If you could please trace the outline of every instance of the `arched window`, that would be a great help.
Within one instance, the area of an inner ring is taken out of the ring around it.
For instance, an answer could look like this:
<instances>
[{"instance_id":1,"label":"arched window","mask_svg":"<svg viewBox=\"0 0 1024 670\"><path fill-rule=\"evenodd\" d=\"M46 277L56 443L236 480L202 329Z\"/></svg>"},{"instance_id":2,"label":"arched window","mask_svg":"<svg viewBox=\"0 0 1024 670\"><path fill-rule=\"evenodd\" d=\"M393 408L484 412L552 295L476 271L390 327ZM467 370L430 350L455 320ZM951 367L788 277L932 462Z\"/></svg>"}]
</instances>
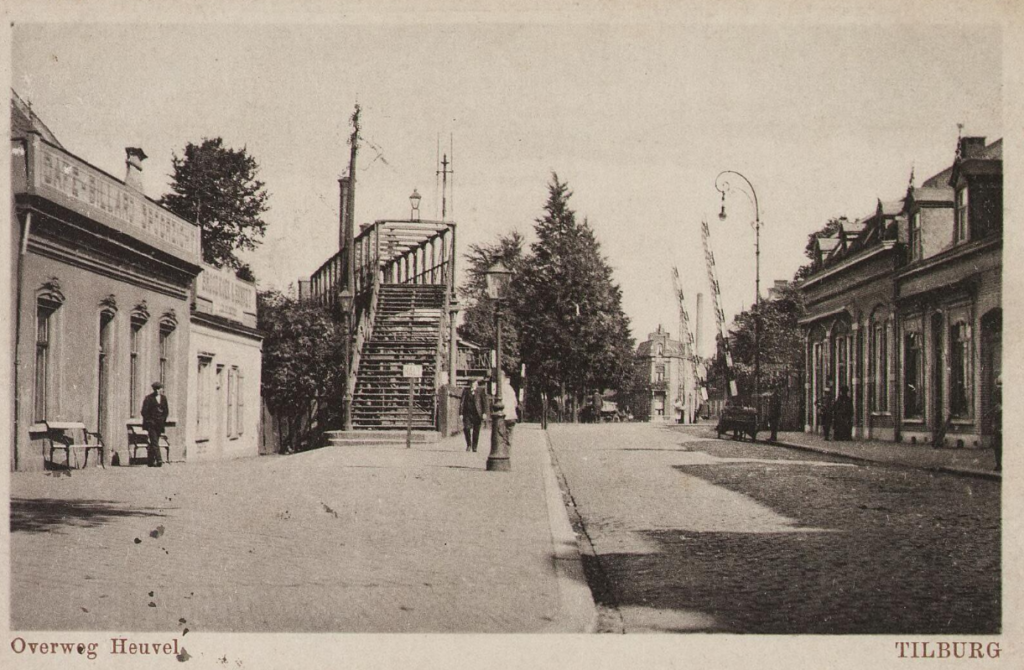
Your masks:
<instances>
[{"instance_id":1,"label":"arched window","mask_svg":"<svg viewBox=\"0 0 1024 670\"><path fill-rule=\"evenodd\" d=\"M949 345L949 415L958 418L971 418L973 414L973 380L972 331L969 314L963 313L950 318L948 339Z\"/></svg>"},{"instance_id":2,"label":"arched window","mask_svg":"<svg viewBox=\"0 0 1024 670\"><path fill-rule=\"evenodd\" d=\"M889 347L888 341L889 335L888 315L884 308L880 306L874 310L870 323L870 346L869 375L871 406L873 412L883 413L889 411L888 400L889 396L888 383Z\"/></svg>"},{"instance_id":3,"label":"arched window","mask_svg":"<svg viewBox=\"0 0 1024 670\"><path fill-rule=\"evenodd\" d=\"M36 300L34 380L33 387L33 418L36 423L47 420L54 408L52 407L55 388L54 378L59 359L54 353L58 336L58 319L57 314L65 300L58 278L52 278L39 289Z\"/></svg>"},{"instance_id":4,"label":"arched window","mask_svg":"<svg viewBox=\"0 0 1024 670\"><path fill-rule=\"evenodd\" d=\"M902 355L903 361L903 395L902 402L904 419L922 419L924 414L924 347L921 317L919 315L903 321Z\"/></svg>"},{"instance_id":5,"label":"arched window","mask_svg":"<svg viewBox=\"0 0 1024 670\"><path fill-rule=\"evenodd\" d=\"M177 319L174 311L170 310L163 315L160 320L158 340L158 376L160 383L164 385L166 394L172 396L176 377L174 363L174 338L177 327Z\"/></svg>"},{"instance_id":6,"label":"arched window","mask_svg":"<svg viewBox=\"0 0 1024 670\"><path fill-rule=\"evenodd\" d=\"M102 432L106 429L109 410L109 388L113 325L117 311L116 299L112 295L102 301L99 317L97 384L97 430Z\"/></svg>"},{"instance_id":7,"label":"arched window","mask_svg":"<svg viewBox=\"0 0 1024 670\"><path fill-rule=\"evenodd\" d=\"M141 391L143 387L142 375L144 371L142 367L144 348L144 340L145 328L149 318L149 313L145 302L142 302L133 309L130 322L129 345L129 400L130 404L129 413L131 417L138 417L140 414L142 398Z\"/></svg>"},{"instance_id":8,"label":"arched window","mask_svg":"<svg viewBox=\"0 0 1024 670\"><path fill-rule=\"evenodd\" d=\"M853 338L849 322L846 318L839 318L832 330L834 350L835 375L833 392L838 394L839 390L845 387L849 389L854 374L853 370L854 356Z\"/></svg>"}]
</instances>

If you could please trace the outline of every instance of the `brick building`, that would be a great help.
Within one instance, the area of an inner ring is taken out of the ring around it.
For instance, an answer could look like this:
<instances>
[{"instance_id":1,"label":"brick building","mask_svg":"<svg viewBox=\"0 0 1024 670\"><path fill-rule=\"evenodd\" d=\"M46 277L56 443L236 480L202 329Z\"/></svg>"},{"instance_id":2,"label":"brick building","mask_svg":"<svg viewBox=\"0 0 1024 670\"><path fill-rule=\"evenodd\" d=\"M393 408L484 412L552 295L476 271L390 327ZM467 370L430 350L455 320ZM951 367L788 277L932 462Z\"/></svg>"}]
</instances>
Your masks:
<instances>
[{"instance_id":1,"label":"brick building","mask_svg":"<svg viewBox=\"0 0 1024 670\"><path fill-rule=\"evenodd\" d=\"M877 204L874 213L853 223L844 221L834 235L816 240L814 270L802 285L808 315L803 320L807 376L805 430L817 431L819 420L816 408L826 389L833 394L847 385L854 400L853 437L919 442L940 440L949 445L984 446L992 433L990 415L1001 365L1002 140L986 145L983 137L960 138L952 165L916 187L912 181L902 201Z\"/></svg>"}]
</instances>

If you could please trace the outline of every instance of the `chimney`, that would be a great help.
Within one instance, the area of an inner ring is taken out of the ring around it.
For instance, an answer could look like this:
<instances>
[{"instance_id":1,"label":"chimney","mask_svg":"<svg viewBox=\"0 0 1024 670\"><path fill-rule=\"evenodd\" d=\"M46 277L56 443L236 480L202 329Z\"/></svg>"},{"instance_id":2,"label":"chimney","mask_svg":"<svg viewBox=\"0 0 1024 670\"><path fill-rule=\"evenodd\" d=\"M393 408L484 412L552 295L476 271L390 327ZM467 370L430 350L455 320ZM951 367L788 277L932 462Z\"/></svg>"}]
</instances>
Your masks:
<instances>
[{"instance_id":1,"label":"chimney","mask_svg":"<svg viewBox=\"0 0 1024 670\"><path fill-rule=\"evenodd\" d=\"M696 323L695 327L696 331L695 340L695 352L696 356L701 357L703 351L702 347L703 337L703 294L698 291L696 298Z\"/></svg>"},{"instance_id":2,"label":"chimney","mask_svg":"<svg viewBox=\"0 0 1024 670\"><path fill-rule=\"evenodd\" d=\"M960 143L958 148L958 152L961 158L965 160L979 156L983 153L985 146L985 137L964 137L960 138Z\"/></svg>"},{"instance_id":3,"label":"chimney","mask_svg":"<svg viewBox=\"0 0 1024 670\"><path fill-rule=\"evenodd\" d=\"M350 199L349 194L351 182L349 176L339 178L340 201L339 218L339 251L345 248L346 244L346 222L348 218L348 214Z\"/></svg>"},{"instance_id":4,"label":"chimney","mask_svg":"<svg viewBox=\"0 0 1024 670\"><path fill-rule=\"evenodd\" d=\"M142 163L147 157L142 148L130 147L126 147L126 167L125 185L139 192L144 194L144 190L142 180Z\"/></svg>"}]
</instances>

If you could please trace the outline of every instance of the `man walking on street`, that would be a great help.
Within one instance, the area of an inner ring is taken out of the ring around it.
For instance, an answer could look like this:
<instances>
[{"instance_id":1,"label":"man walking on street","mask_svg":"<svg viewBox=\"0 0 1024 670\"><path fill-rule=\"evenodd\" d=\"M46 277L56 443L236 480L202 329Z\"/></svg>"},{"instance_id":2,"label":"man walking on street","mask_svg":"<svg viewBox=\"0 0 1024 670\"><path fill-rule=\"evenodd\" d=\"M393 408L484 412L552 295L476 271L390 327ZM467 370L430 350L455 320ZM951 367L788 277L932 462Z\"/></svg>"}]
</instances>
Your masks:
<instances>
[{"instance_id":1,"label":"man walking on street","mask_svg":"<svg viewBox=\"0 0 1024 670\"><path fill-rule=\"evenodd\" d=\"M823 436L827 442L830 438L830 433L832 428L833 416L833 406L834 402L831 390L827 385L823 393L818 402L818 409Z\"/></svg>"},{"instance_id":2,"label":"man walking on street","mask_svg":"<svg viewBox=\"0 0 1024 670\"><path fill-rule=\"evenodd\" d=\"M141 412L143 423L143 429L147 431L149 440L147 466L152 467L161 467L163 463L160 451L159 440L164 431L169 413L169 407L166 397L162 392L163 385L159 382L154 382L152 386L153 392L144 399Z\"/></svg>"},{"instance_id":3,"label":"man walking on street","mask_svg":"<svg viewBox=\"0 0 1024 670\"><path fill-rule=\"evenodd\" d=\"M509 443L511 447L513 429L518 419L518 401L514 390L509 380L505 377L502 384L502 398L504 421Z\"/></svg>"},{"instance_id":4,"label":"man walking on street","mask_svg":"<svg viewBox=\"0 0 1024 670\"><path fill-rule=\"evenodd\" d=\"M847 441L852 439L853 403L847 386L842 386L840 390L839 395L832 406L833 422L833 436L835 441Z\"/></svg>"},{"instance_id":5,"label":"man walking on street","mask_svg":"<svg viewBox=\"0 0 1024 670\"><path fill-rule=\"evenodd\" d=\"M464 391L461 401L460 410L463 420L464 434L468 451L477 451L481 424L486 411L485 393L476 380L473 380L470 387Z\"/></svg>"}]
</instances>

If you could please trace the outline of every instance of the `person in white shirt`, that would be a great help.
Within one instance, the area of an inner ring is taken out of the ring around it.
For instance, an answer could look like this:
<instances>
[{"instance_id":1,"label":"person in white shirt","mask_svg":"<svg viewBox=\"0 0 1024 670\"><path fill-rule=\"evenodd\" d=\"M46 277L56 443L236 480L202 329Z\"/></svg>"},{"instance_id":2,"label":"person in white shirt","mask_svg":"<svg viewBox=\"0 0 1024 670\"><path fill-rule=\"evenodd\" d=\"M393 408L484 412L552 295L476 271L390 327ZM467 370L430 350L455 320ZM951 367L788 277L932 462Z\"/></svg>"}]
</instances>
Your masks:
<instances>
[{"instance_id":1,"label":"person in white shirt","mask_svg":"<svg viewBox=\"0 0 1024 670\"><path fill-rule=\"evenodd\" d=\"M518 401L514 390L508 378L504 377L502 381L502 394L503 412L510 445L511 444L513 428L518 420Z\"/></svg>"}]
</instances>

